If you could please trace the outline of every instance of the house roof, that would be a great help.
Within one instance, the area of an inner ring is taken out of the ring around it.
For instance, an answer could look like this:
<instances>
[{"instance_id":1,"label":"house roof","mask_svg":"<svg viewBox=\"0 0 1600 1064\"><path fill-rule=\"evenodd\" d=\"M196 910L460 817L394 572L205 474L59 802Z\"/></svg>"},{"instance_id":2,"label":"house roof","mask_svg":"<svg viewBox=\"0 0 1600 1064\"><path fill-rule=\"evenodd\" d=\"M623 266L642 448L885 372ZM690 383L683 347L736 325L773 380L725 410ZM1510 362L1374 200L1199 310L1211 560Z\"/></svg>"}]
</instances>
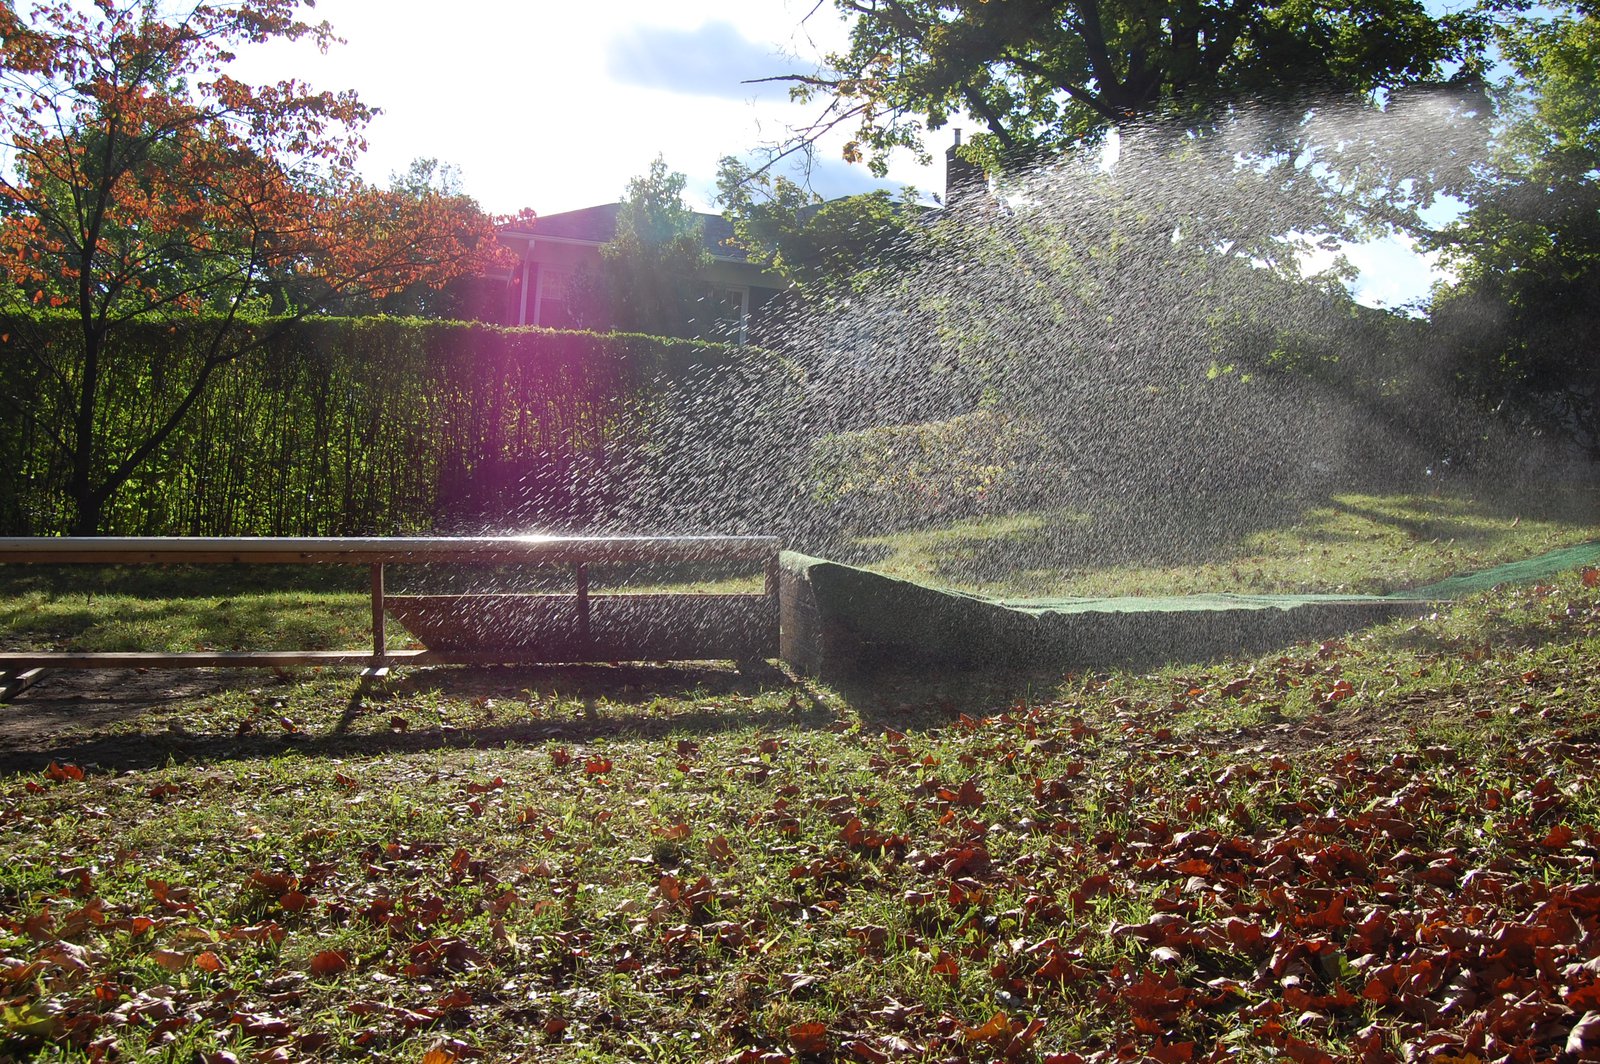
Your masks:
<instances>
[{"instance_id":1,"label":"house roof","mask_svg":"<svg viewBox=\"0 0 1600 1064\"><path fill-rule=\"evenodd\" d=\"M616 202L538 217L531 225L512 225L502 231L505 235L543 238L597 245L605 244L615 237L618 216L623 204ZM719 214L695 212L695 216L701 223L705 248L714 258L739 262L748 261L745 251L731 244L734 234L732 223Z\"/></svg>"}]
</instances>

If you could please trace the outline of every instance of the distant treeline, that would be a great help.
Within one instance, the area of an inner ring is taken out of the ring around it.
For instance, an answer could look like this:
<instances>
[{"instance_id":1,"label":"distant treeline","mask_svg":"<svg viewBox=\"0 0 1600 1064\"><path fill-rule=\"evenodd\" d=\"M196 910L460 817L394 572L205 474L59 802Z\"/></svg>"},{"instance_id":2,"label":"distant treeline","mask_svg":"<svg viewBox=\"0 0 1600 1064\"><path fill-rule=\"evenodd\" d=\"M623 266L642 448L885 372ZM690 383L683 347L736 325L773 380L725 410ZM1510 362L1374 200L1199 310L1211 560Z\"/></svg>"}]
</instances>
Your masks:
<instances>
[{"instance_id":1,"label":"distant treeline","mask_svg":"<svg viewBox=\"0 0 1600 1064\"><path fill-rule=\"evenodd\" d=\"M663 444L648 433L652 407L693 408L708 416L716 400L695 382L768 356L707 344L631 335L601 335L407 319L265 320L244 325L265 342L218 374L169 440L114 498L102 522L105 533L129 535L332 535L541 526L573 528L642 500L616 498L630 489L622 470L641 468ZM0 347L0 527L6 534L47 535L64 533L70 521L64 442L74 423L67 353L79 335L65 317L8 321ZM95 413L105 445L95 460L112 464L180 401L209 333L204 321L122 329L105 363L106 397Z\"/></svg>"}]
</instances>

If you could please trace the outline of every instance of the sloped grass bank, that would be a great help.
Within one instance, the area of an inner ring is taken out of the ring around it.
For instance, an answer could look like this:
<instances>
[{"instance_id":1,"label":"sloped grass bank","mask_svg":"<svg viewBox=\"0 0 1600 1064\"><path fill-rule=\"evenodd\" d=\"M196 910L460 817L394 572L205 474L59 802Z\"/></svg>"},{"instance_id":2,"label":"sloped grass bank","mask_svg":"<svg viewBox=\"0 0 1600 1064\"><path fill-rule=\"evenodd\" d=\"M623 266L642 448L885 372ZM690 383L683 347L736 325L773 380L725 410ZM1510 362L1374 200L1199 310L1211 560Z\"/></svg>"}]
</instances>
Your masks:
<instances>
[{"instance_id":1,"label":"sloped grass bank","mask_svg":"<svg viewBox=\"0 0 1600 1064\"><path fill-rule=\"evenodd\" d=\"M9 754L0 796L0 976L5 1054L46 1059L478 1059L812 1061L956 1061L1573 1059L1600 1046L1600 975L1592 961L1600 912L1600 580L1593 570L1473 599L1426 621L1205 669L1035 679L1031 696L1000 698L974 678L944 687L920 675L844 691L711 670L419 671L364 693L348 676L309 675L154 705L139 721L81 723L42 748Z\"/></svg>"},{"instance_id":2,"label":"sloped grass bank","mask_svg":"<svg viewBox=\"0 0 1600 1064\"><path fill-rule=\"evenodd\" d=\"M860 543L862 563L891 576L992 596L1029 598L1185 595L1224 592L1263 594L1347 593L1385 594L1600 538L1600 503L1592 487L1530 491L1510 487L1497 493L1464 491L1436 494L1337 494L1301 513L1283 512L1276 523L1228 540L1150 539L1137 559L1107 564L1096 556L1097 531L1092 514L1041 512L955 522L944 526L868 538Z\"/></svg>"}]
</instances>

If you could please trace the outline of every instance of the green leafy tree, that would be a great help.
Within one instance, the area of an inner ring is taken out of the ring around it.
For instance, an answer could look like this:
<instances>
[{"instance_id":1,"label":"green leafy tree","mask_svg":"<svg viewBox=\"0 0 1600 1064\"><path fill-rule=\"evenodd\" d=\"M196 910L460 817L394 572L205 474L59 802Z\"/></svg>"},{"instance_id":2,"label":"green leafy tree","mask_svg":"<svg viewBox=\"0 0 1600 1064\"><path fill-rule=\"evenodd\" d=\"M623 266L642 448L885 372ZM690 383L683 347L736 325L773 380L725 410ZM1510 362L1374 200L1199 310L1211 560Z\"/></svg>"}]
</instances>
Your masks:
<instances>
[{"instance_id":1,"label":"green leafy tree","mask_svg":"<svg viewBox=\"0 0 1600 1064\"><path fill-rule=\"evenodd\" d=\"M1435 239L1458 278L1437 293L1433 317L1450 342L1439 346L1452 357L1448 368L1463 387L1488 405L1511 409L1579 439L1596 457L1600 457L1600 245L1600 12L1571 7L1520 17L1500 29L1500 41L1510 72L1495 89L1498 115L1490 156L1464 193L1470 208Z\"/></svg>"},{"instance_id":2,"label":"green leafy tree","mask_svg":"<svg viewBox=\"0 0 1600 1064\"><path fill-rule=\"evenodd\" d=\"M1139 0L834 0L851 24L849 48L827 58L827 69L816 75L788 75L798 96L827 98L830 108L801 139L811 139L823 129L856 122L855 136L844 149L847 158L866 158L877 173L885 173L887 152L899 146L920 149L923 128L938 128L963 111L987 125L967 150L990 167L1038 158L1097 137L1106 129L1173 114L1199 123L1230 102L1318 97L1354 98L1421 84L1470 81L1477 73L1485 20L1477 10L1434 16L1422 0L1193 0L1178 4L1154 4Z\"/></svg>"},{"instance_id":3,"label":"green leafy tree","mask_svg":"<svg viewBox=\"0 0 1600 1064\"><path fill-rule=\"evenodd\" d=\"M735 240L752 262L791 283L804 297L815 298L844 293L869 285L880 272L903 264L916 254L918 229L914 189L904 189L898 202L884 190L827 201L786 177L756 170L734 157L723 158L718 175L719 200L734 226Z\"/></svg>"},{"instance_id":4,"label":"green leafy tree","mask_svg":"<svg viewBox=\"0 0 1600 1064\"><path fill-rule=\"evenodd\" d=\"M600 269L574 277L571 297L580 324L587 328L620 330L665 336L692 337L704 331L701 322L708 310L703 275L711 263L699 218L682 200L687 178L681 173L670 171L664 159L658 155L646 174L629 180L618 216L614 238L602 247Z\"/></svg>"}]
</instances>

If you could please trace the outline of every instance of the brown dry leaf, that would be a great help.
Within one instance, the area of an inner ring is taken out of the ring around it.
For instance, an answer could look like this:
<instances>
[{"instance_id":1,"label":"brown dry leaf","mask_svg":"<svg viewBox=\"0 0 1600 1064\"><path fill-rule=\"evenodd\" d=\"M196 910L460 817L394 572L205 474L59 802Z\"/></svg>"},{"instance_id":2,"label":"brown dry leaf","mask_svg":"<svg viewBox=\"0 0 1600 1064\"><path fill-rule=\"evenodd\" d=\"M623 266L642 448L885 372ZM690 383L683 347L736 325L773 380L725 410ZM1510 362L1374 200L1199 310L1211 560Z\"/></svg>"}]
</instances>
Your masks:
<instances>
[{"instance_id":1,"label":"brown dry leaf","mask_svg":"<svg viewBox=\"0 0 1600 1064\"><path fill-rule=\"evenodd\" d=\"M1005 1041L1009 1042L1013 1032L1011 1019L1004 1011L995 1013L988 1022L976 1028L963 1028L963 1038L969 1044Z\"/></svg>"},{"instance_id":2,"label":"brown dry leaf","mask_svg":"<svg viewBox=\"0 0 1600 1064\"><path fill-rule=\"evenodd\" d=\"M1578 1020L1569 1033L1565 1046L1565 1052L1571 1054L1592 1054L1600 1049L1600 1011L1588 1011Z\"/></svg>"},{"instance_id":3,"label":"brown dry leaf","mask_svg":"<svg viewBox=\"0 0 1600 1064\"><path fill-rule=\"evenodd\" d=\"M791 1025L786 1031L789 1042L797 1052L808 1054L822 1054L828 1051L827 1027L824 1023L812 1021Z\"/></svg>"},{"instance_id":4,"label":"brown dry leaf","mask_svg":"<svg viewBox=\"0 0 1600 1064\"><path fill-rule=\"evenodd\" d=\"M338 950L323 950L314 955L309 962L309 970L311 975L317 978L325 978L343 973L350 967L350 958L346 952Z\"/></svg>"},{"instance_id":5,"label":"brown dry leaf","mask_svg":"<svg viewBox=\"0 0 1600 1064\"><path fill-rule=\"evenodd\" d=\"M278 900L280 906L287 911L297 913L302 912L314 907L316 903L314 899L297 890L292 890L283 894Z\"/></svg>"},{"instance_id":6,"label":"brown dry leaf","mask_svg":"<svg viewBox=\"0 0 1600 1064\"><path fill-rule=\"evenodd\" d=\"M204 972L215 973L223 970L226 964L216 953L209 951L204 951L194 958L194 966Z\"/></svg>"},{"instance_id":7,"label":"brown dry leaf","mask_svg":"<svg viewBox=\"0 0 1600 1064\"><path fill-rule=\"evenodd\" d=\"M158 949L151 952L150 958L163 968L175 972L180 971L189 965L189 957L181 952L164 949Z\"/></svg>"}]
</instances>

